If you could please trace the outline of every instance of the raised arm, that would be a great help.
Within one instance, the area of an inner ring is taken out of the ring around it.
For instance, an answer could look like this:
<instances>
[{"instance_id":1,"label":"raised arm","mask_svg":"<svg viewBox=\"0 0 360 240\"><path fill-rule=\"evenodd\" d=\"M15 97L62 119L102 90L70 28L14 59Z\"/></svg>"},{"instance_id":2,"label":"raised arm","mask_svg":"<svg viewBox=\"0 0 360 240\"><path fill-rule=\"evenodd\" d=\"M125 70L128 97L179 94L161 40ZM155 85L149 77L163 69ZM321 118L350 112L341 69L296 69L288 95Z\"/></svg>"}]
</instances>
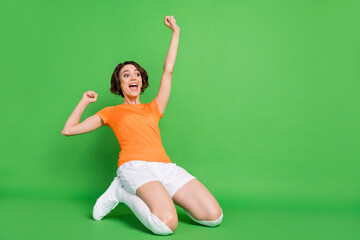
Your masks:
<instances>
[{"instance_id":1,"label":"raised arm","mask_svg":"<svg viewBox=\"0 0 360 240\"><path fill-rule=\"evenodd\" d=\"M79 123L81 117L85 109L89 103L96 102L97 96L96 92L90 91L86 91L88 92L85 92L82 98L68 119L62 131L63 136L69 136L76 135L89 132L94 130L100 127L104 124L102 120L99 116L95 114L87 118L83 121Z\"/></svg>"},{"instance_id":2,"label":"raised arm","mask_svg":"<svg viewBox=\"0 0 360 240\"><path fill-rule=\"evenodd\" d=\"M155 98L159 108L161 114L164 114L166 106L168 102L170 96L172 75L177 54L179 40L180 30L173 15L171 16L165 16L165 25L169 27L172 31L172 36L170 46L164 62L164 68L163 73L160 84L159 90L157 95Z\"/></svg>"}]
</instances>

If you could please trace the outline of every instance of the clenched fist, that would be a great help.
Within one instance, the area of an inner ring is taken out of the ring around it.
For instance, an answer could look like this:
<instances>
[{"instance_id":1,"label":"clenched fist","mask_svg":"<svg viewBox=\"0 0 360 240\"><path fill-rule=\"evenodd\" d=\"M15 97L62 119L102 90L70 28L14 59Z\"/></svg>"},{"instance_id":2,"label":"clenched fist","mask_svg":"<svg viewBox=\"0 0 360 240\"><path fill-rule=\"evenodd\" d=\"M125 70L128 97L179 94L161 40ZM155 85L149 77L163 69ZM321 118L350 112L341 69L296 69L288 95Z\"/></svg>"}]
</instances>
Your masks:
<instances>
[{"instance_id":1,"label":"clenched fist","mask_svg":"<svg viewBox=\"0 0 360 240\"><path fill-rule=\"evenodd\" d=\"M96 102L98 94L93 91L86 91L83 95L82 99L80 100L85 102L88 103Z\"/></svg>"},{"instance_id":2,"label":"clenched fist","mask_svg":"<svg viewBox=\"0 0 360 240\"><path fill-rule=\"evenodd\" d=\"M164 23L167 26L171 29L173 33L176 32L180 33L180 29L179 27L176 23L176 21L174 17L174 15L170 15L172 16L165 16Z\"/></svg>"}]
</instances>

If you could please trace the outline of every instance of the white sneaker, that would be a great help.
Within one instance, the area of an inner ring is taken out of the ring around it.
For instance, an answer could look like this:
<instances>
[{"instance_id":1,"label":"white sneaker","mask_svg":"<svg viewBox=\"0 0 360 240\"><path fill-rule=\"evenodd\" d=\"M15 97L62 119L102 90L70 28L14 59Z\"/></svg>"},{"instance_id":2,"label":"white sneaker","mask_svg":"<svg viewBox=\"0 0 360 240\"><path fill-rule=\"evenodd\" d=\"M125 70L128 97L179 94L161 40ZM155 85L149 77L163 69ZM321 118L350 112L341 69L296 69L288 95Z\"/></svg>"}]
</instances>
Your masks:
<instances>
[{"instance_id":1,"label":"white sneaker","mask_svg":"<svg viewBox=\"0 0 360 240\"><path fill-rule=\"evenodd\" d=\"M94 206L93 211L93 219L96 220L100 220L105 216L111 212L118 204L120 201L121 203L120 189L123 185L121 183L119 178L118 177L114 177L114 179L107 190L98 198Z\"/></svg>"}]
</instances>

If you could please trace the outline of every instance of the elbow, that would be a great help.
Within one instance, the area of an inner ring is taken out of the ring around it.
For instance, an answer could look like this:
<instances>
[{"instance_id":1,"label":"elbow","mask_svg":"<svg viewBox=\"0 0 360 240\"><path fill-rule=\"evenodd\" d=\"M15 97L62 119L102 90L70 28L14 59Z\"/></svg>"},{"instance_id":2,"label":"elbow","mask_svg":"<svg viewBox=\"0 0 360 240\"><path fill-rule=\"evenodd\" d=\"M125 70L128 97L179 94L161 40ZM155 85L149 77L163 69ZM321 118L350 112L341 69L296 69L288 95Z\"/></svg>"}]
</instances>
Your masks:
<instances>
[{"instance_id":1,"label":"elbow","mask_svg":"<svg viewBox=\"0 0 360 240\"><path fill-rule=\"evenodd\" d=\"M167 73L171 75L173 74L173 68L172 67L168 67L164 66L163 72Z\"/></svg>"},{"instance_id":2,"label":"elbow","mask_svg":"<svg viewBox=\"0 0 360 240\"><path fill-rule=\"evenodd\" d=\"M71 134L69 134L66 130L62 130L61 134L65 136L71 136Z\"/></svg>"}]
</instances>

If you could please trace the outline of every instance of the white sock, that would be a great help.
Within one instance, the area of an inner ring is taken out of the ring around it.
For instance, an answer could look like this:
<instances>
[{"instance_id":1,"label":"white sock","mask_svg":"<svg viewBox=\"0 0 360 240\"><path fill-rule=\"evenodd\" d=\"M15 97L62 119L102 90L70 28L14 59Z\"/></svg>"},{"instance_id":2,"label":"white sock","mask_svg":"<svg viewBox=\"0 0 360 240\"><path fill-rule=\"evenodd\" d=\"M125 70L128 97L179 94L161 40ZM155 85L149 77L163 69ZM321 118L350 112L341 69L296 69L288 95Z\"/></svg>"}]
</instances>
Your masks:
<instances>
[{"instance_id":1,"label":"white sock","mask_svg":"<svg viewBox=\"0 0 360 240\"><path fill-rule=\"evenodd\" d=\"M194 221L200 224L211 227L214 227L218 225L222 222L223 216L222 208L221 211L221 215L217 220L211 221L203 221L195 219L191 214L184 209L184 210L189 217Z\"/></svg>"},{"instance_id":2,"label":"white sock","mask_svg":"<svg viewBox=\"0 0 360 240\"><path fill-rule=\"evenodd\" d=\"M152 213L147 205L138 195L129 192L123 187L125 186L121 186L118 190L120 200L126 204L132 211L141 222L144 226L154 233L160 235L168 235L173 233L173 231L155 215Z\"/></svg>"}]
</instances>

